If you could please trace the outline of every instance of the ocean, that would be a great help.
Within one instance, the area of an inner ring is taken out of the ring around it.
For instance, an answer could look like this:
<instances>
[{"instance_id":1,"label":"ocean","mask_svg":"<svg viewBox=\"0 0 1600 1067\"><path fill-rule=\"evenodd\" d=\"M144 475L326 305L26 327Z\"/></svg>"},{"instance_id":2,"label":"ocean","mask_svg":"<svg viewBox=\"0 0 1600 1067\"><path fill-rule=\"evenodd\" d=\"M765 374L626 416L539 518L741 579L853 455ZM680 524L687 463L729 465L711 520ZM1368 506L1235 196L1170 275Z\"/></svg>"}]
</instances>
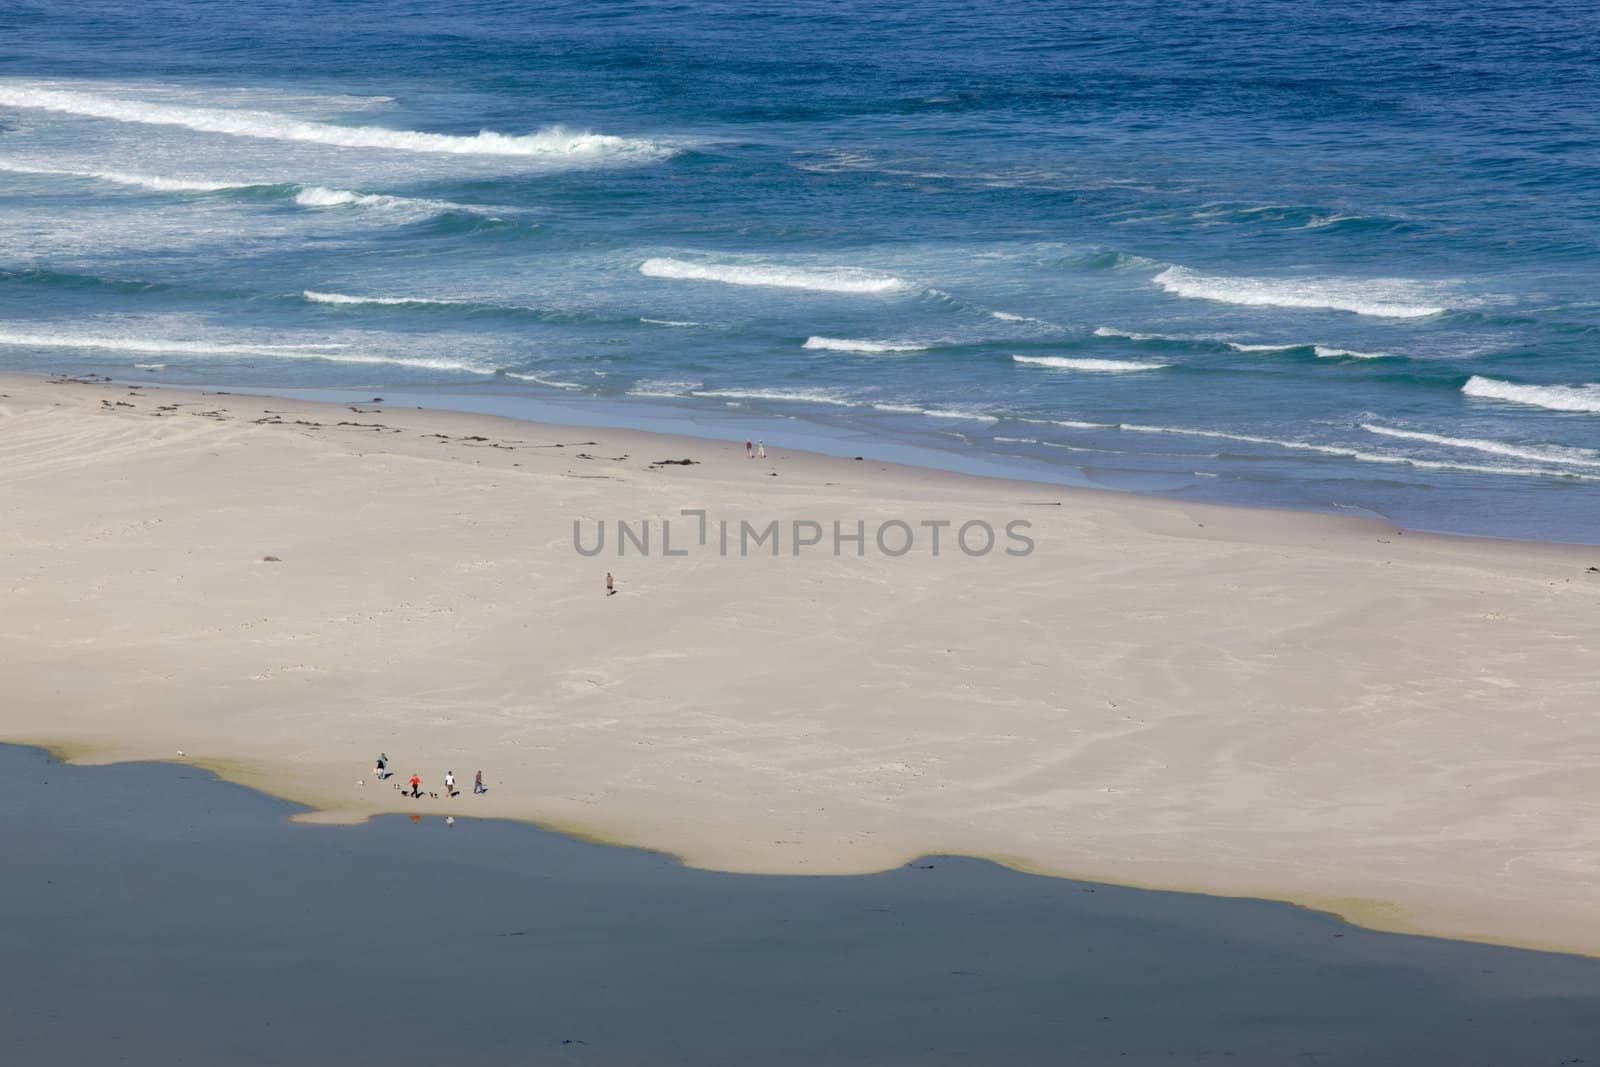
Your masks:
<instances>
[{"instance_id":1,"label":"ocean","mask_svg":"<svg viewBox=\"0 0 1600 1067\"><path fill-rule=\"evenodd\" d=\"M582 418L797 447L916 455L930 463L1185 499L1378 515L1416 529L1600 543L1600 19L1576 0L1511 4L1215 2L956 3L519 3L478 0L235 3L10 0L0 18L0 367L214 388L391 392L498 411L562 409Z\"/></svg>"}]
</instances>

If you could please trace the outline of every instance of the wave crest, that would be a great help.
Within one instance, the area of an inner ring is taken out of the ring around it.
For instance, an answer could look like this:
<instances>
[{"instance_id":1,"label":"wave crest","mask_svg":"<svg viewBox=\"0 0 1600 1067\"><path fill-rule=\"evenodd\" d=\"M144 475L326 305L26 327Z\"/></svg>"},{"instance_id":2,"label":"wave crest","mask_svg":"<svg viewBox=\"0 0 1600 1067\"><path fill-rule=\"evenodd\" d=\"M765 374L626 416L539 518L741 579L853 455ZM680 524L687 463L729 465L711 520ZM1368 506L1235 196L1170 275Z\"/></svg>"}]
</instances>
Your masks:
<instances>
[{"instance_id":1,"label":"wave crest","mask_svg":"<svg viewBox=\"0 0 1600 1067\"><path fill-rule=\"evenodd\" d=\"M1474 375L1461 388L1462 394L1482 398L1493 399L1539 407L1554 411L1591 413L1600 412L1600 382L1576 386L1548 386L1520 384Z\"/></svg>"},{"instance_id":2,"label":"wave crest","mask_svg":"<svg viewBox=\"0 0 1600 1067\"><path fill-rule=\"evenodd\" d=\"M924 351L929 347L923 344L903 342L881 342L843 338L834 338L819 336L810 336L801 347L806 349L869 354L900 353Z\"/></svg>"},{"instance_id":3,"label":"wave crest","mask_svg":"<svg viewBox=\"0 0 1600 1067\"><path fill-rule=\"evenodd\" d=\"M365 297L336 293L305 290L302 295L307 301L335 305L413 305L452 306L460 303L456 301L416 297Z\"/></svg>"},{"instance_id":4,"label":"wave crest","mask_svg":"<svg viewBox=\"0 0 1600 1067\"><path fill-rule=\"evenodd\" d=\"M376 208L420 208L432 211L455 211L483 214L495 209L451 202L380 194L369 194L317 186L257 181L225 181L212 179L178 178L114 171L76 170L26 165L0 161L0 171L15 173L82 178L161 192L190 192L203 193L256 191L258 195L287 196L300 206L314 207L358 206Z\"/></svg>"},{"instance_id":5,"label":"wave crest","mask_svg":"<svg viewBox=\"0 0 1600 1067\"><path fill-rule=\"evenodd\" d=\"M1017 363L1059 369L1109 373L1122 373L1163 369L1171 364L1134 361L1126 361L1084 358L1050 357L1032 357L1013 354L1012 360Z\"/></svg>"},{"instance_id":6,"label":"wave crest","mask_svg":"<svg viewBox=\"0 0 1600 1067\"><path fill-rule=\"evenodd\" d=\"M954 409L928 408L912 405L885 403L874 403L870 406L877 411L894 414L913 414L936 418L989 423L999 422L1000 417L986 413Z\"/></svg>"},{"instance_id":7,"label":"wave crest","mask_svg":"<svg viewBox=\"0 0 1600 1067\"><path fill-rule=\"evenodd\" d=\"M855 407L859 405L836 391L830 390L734 390L694 390L692 395L698 397L739 400L746 399L755 399L825 404L838 406Z\"/></svg>"},{"instance_id":8,"label":"wave crest","mask_svg":"<svg viewBox=\"0 0 1600 1067\"><path fill-rule=\"evenodd\" d=\"M1541 462L1585 467L1600 468L1600 451L1584 448L1573 448L1555 445L1543 446L1516 445L1491 439L1459 438L1419 431L1412 431L1363 422L1360 429L1376 435L1437 445L1443 447L1468 450Z\"/></svg>"},{"instance_id":9,"label":"wave crest","mask_svg":"<svg viewBox=\"0 0 1600 1067\"><path fill-rule=\"evenodd\" d=\"M130 123L178 126L201 132L254 138L315 143L339 147L451 154L584 159L653 160L673 154L673 149L653 141L570 131L554 126L529 135L508 135L485 130L471 137L372 127L351 127L308 121L270 112L206 108L153 103L86 92L0 84L0 105L26 109L43 110Z\"/></svg>"},{"instance_id":10,"label":"wave crest","mask_svg":"<svg viewBox=\"0 0 1600 1067\"><path fill-rule=\"evenodd\" d=\"M688 261L671 258L650 258L641 263L638 271L645 276L677 280L709 281L744 286L787 288L848 294L880 294L907 288L907 283L898 277L874 274L849 268L815 270L761 264L745 265L729 265Z\"/></svg>"},{"instance_id":11,"label":"wave crest","mask_svg":"<svg viewBox=\"0 0 1600 1067\"><path fill-rule=\"evenodd\" d=\"M1599 476L1558 469L1496 466L1368 452L1343 446L1321 444L1222 431L1123 423L1115 428L1127 432L1184 436L1226 440L1316 453L1368 463L1407 466L1431 470L1513 476L1559 478L1587 481L1600 480Z\"/></svg>"},{"instance_id":12,"label":"wave crest","mask_svg":"<svg viewBox=\"0 0 1600 1067\"><path fill-rule=\"evenodd\" d=\"M1440 314L1448 309L1442 305L1421 302L1426 296L1419 283L1404 279L1371 279L1367 280L1328 278L1276 279L1206 275L1179 266L1171 266L1154 276L1151 281L1160 288L1177 296L1245 306L1262 306L1346 311L1367 316L1393 318L1415 318Z\"/></svg>"}]
</instances>

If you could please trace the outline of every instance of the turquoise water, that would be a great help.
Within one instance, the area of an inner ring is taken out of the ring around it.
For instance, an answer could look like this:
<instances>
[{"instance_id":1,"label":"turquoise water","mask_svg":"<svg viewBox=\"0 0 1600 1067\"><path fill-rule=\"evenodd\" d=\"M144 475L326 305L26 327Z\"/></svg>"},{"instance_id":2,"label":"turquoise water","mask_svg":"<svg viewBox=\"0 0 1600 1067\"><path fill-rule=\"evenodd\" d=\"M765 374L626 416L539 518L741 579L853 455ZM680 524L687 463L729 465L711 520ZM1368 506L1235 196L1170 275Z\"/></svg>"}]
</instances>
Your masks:
<instances>
[{"instance_id":1,"label":"turquoise water","mask_svg":"<svg viewBox=\"0 0 1600 1067\"><path fill-rule=\"evenodd\" d=\"M359 827L290 826L292 807L180 766L64 767L32 750L0 745L0 776L11 789L0 856L21 857L0 880L0 951L6 963L0 1005L5 1062L49 1067L101 1063L491 1065L1037 1064L1482 1065L1579 1064L1600 1055L1600 960L1375 933L1285 905L1137 890L1023 875L972 859L931 856L877 876L837 878L745 876L690 870L659 854L587 844L515 824L468 819L470 800L417 802L418 822L391 815Z\"/></svg>"},{"instance_id":2,"label":"turquoise water","mask_svg":"<svg viewBox=\"0 0 1600 1067\"><path fill-rule=\"evenodd\" d=\"M493 405L555 402L621 423L677 418L704 432L797 445L845 436L1059 480L1195 499L1377 513L1418 528L1600 542L1600 66L1600 24L1587 4L1200 3L958 4L354 2L217 5L20 0L0 12L0 368L87 372L194 386L401 390Z\"/></svg>"}]
</instances>

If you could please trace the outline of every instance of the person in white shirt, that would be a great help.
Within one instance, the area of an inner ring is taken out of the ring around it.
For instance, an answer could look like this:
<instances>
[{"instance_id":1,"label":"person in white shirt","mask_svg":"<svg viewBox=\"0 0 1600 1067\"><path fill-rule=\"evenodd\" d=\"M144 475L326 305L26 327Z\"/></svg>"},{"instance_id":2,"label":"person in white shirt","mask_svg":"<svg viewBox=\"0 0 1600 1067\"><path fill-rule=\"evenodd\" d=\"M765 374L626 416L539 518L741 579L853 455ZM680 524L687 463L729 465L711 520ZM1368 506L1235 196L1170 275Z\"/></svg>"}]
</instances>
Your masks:
<instances>
[{"instance_id":1,"label":"person in white shirt","mask_svg":"<svg viewBox=\"0 0 1600 1067\"><path fill-rule=\"evenodd\" d=\"M447 796L454 796L456 791L455 788L455 779L452 771L447 771L445 778L445 783L447 792Z\"/></svg>"}]
</instances>

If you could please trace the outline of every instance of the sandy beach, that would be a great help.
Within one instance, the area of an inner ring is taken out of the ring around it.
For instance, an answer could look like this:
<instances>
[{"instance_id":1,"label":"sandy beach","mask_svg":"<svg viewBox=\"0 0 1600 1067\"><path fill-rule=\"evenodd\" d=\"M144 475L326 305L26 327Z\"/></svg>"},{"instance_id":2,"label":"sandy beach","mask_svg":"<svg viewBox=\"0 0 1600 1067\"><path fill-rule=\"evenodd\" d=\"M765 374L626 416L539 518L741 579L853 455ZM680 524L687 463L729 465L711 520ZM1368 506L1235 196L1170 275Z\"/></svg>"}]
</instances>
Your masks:
<instances>
[{"instance_id":1,"label":"sandy beach","mask_svg":"<svg viewBox=\"0 0 1600 1067\"><path fill-rule=\"evenodd\" d=\"M80 761L183 760L313 808L315 821L350 821L389 811L508 817L677 855L691 865L735 871L827 874L881 870L926 853L977 854L1032 871L1127 884L1296 901L1378 928L1600 955L1600 789L1594 769L1600 750L1600 549L1421 535L1368 519L1195 505L805 454L767 443L766 459L746 459L744 445L364 404L342 405L0 375L0 741L44 745ZM449 769L465 787L458 798L406 799L391 786L417 773L436 792ZM617 545L617 521L652 531L648 553ZM379 750L393 757L393 783L371 774ZM480 767L490 792L470 792Z\"/></svg>"}]
</instances>

